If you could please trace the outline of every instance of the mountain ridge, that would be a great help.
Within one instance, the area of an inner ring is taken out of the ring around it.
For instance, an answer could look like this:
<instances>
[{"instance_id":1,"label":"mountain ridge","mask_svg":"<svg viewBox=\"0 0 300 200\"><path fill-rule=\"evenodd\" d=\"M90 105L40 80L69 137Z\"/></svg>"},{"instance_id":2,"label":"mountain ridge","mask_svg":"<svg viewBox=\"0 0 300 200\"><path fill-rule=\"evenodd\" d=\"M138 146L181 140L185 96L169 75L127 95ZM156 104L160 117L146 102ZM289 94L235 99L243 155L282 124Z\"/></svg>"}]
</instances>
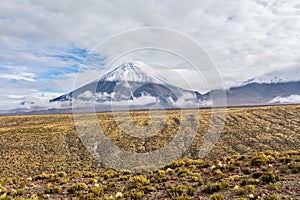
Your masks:
<instances>
[{"instance_id":1,"label":"mountain ridge","mask_svg":"<svg viewBox=\"0 0 300 200\"><path fill-rule=\"evenodd\" d=\"M300 68L287 68L289 69L282 70L278 70L271 72L265 74L257 77L251 78L244 82L243 82L241 86L246 85L252 83L279 83L296 82L300 81Z\"/></svg>"},{"instance_id":2,"label":"mountain ridge","mask_svg":"<svg viewBox=\"0 0 300 200\"><path fill-rule=\"evenodd\" d=\"M300 81L283 82L279 81L259 82L255 81L256 79L246 82L243 85L232 87L225 91L221 90L213 90L203 94L196 91L187 90L170 84L144 72L142 68L148 65L139 61L128 61L110 71L100 78L69 93L50 100L50 102L55 102L72 101L72 99L78 99L82 101L88 100L92 97L97 103L130 101L132 102L142 97L152 97L156 99L144 106L150 106L156 104L160 104L166 107L179 107L184 105L176 105L177 102L188 102L189 107L196 106L195 107L212 105L211 95L220 93L226 94L227 102L227 106L238 106L280 104L276 99L291 97L293 95L300 95ZM180 101L183 97L184 101ZM287 102L291 104L295 102Z\"/></svg>"}]
</instances>

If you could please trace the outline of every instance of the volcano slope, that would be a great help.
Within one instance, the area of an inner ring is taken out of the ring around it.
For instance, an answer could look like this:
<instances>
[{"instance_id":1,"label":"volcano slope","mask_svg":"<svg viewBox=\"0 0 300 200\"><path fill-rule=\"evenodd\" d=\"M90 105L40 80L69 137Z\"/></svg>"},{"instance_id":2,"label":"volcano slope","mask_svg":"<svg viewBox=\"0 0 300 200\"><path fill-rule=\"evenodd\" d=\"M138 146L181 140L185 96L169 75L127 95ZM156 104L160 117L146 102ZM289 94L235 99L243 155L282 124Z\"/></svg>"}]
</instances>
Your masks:
<instances>
[{"instance_id":1,"label":"volcano slope","mask_svg":"<svg viewBox=\"0 0 300 200\"><path fill-rule=\"evenodd\" d=\"M101 165L90 155L81 142L75 128L72 116L68 114L50 115L12 116L0 117L0 165L1 183L0 198L13 198L24 197L57 199L64 198L93 199L114 198L121 197L129 199L138 199L144 197L148 199L160 199L164 198L179 199L200 199L199 196L208 199L213 196L217 199L223 196L227 199L235 199L243 197L247 199L254 199L260 197L267 199L297 199L300 195L299 163L300 121L300 105L253 107L243 108L228 108L224 128L218 141L213 150L202 160L197 159L197 153L201 147L204 135L210 120L211 112L207 109L199 110L200 122L197 130L198 134L182 160L177 161L154 172L147 172L142 168L136 172L111 170L107 167ZM166 127L152 140L132 137L121 131L115 122L113 113L98 113L99 124L111 141L128 151L141 152L151 151L165 146L176 133L178 127L179 111L174 109L167 111ZM131 112L130 118L141 126L151 123L151 119L146 111ZM156 111L158 116L160 111Z\"/></svg>"}]
</instances>

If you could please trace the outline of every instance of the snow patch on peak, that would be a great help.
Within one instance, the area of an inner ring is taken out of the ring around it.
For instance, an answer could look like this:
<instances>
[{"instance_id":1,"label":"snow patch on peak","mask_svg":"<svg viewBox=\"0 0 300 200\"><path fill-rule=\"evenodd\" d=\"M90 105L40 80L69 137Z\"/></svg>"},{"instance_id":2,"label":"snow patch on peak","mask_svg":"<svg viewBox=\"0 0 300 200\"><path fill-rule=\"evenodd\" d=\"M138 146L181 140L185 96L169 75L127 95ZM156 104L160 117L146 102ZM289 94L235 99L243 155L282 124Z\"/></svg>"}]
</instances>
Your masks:
<instances>
[{"instance_id":1,"label":"snow patch on peak","mask_svg":"<svg viewBox=\"0 0 300 200\"><path fill-rule=\"evenodd\" d=\"M118 81L131 82L138 82L143 83L152 82L156 82L154 78L146 74L141 68L142 67L146 65L146 64L140 61L128 61L124 63L116 68L112 71L102 77L101 80L109 81L114 82L112 81L120 82Z\"/></svg>"},{"instance_id":2,"label":"snow patch on peak","mask_svg":"<svg viewBox=\"0 0 300 200\"><path fill-rule=\"evenodd\" d=\"M252 83L266 83L271 84L280 83L293 82L300 81L300 67L296 67L298 68L289 68L284 70L280 70L274 71L258 77L249 79L242 84L242 85L246 85Z\"/></svg>"}]
</instances>

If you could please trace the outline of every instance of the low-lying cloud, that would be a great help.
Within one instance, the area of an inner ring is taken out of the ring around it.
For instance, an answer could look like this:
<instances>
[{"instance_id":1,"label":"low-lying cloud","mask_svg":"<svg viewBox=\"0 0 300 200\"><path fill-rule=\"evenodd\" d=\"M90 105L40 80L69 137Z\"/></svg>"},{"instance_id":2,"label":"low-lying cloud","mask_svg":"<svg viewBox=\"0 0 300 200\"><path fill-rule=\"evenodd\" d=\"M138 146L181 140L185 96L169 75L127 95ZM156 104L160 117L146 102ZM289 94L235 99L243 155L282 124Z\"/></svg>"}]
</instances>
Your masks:
<instances>
[{"instance_id":1,"label":"low-lying cloud","mask_svg":"<svg viewBox=\"0 0 300 200\"><path fill-rule=\"evenodd\" d=\"M271 103L277 103L286 104L291 103L293 104L300 103L300 95L289 95L291 96L283 97L279 97L281 96L276 97L270 101L268 102Z\"/></svg>"}]
</instances>

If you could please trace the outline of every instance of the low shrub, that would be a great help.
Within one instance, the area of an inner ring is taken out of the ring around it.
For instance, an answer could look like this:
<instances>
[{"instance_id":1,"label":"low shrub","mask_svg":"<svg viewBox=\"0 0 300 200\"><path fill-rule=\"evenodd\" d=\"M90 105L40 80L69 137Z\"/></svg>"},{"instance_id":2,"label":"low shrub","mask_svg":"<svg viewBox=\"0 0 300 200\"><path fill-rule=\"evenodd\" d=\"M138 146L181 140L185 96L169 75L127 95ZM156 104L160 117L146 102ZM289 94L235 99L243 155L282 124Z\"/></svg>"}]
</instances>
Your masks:
<instances>
[{"instance_id":1,"label":"low shrub","mask_svg":"<svg viewBox=\"0 0 300 200\"><path fill-rule=\"evenodd\" d=\"M225 199L223 195L220 193L216 193L210 196L210 200L224 200Z\"/></svg>"},{"instance_id":2,"label":"low shrub","mask_svg":"<svg viewBox=\"0 0 300 200\"><path fill-rule=\"evenodd\" d=\"M289 164L289 168L290 168L292 173L299 173L300 171L300 162L293 162Z\"/></svg>"},{"instance_id":3,"label":"low shrub","mask_svg":"<svg viewBox=\"0 0 300 200\"><path fill-rule=\"evenodd\" d=\"M212 175L218 179L220 179L224 177L225 176L220 169L214 169L212 173Z\"/></svg>"},{"instance_id":4,"label":"low shrub","mask_svg":"<svg viewBox=\"0 0 300 200\"><path fill-rule=\"evenodd\" d=\"M89 187L84 183L82 183L74 185L67 189L67 192L71 194L76 194L78 191L85 190Z\"/></svg>"},{"instance_id":5,"label":"low shrub","mask_svg":"<svg viewBox=\"0 0 300 200\"><path fill-rule=\"evenodd\" d=\"M178 175L179 177L183 177L187 176L191 174L190 170L186 169L179 169L178 171Z\"/></svg>"},{"instance_id":6,"label":"low shrub","mask_svg":"<svg viewBox=\"0 0 300 200\"><path fill-rule=\"evenodd\" d=\"M236 189L236 191L237 195L241 195L250 194L255 192L255 186L251 185L249 185L245 186L246 187Z\"/></svg>"},{"instance_id":7,"label":"low shrub","mask_svg":"<svg viewBox=\"0 0 300 200\"><path fill-rule=\"evenodd\" d=\"M185 193L186 189L186 186L184 185L175 185L177 186L172 186L171 188L167 190L170 197L174 199L175 199L181 196Z\"/></svg>"},{"instance_id":8,"label":"low shrub","mask_svg":"<svg viewBox=\"0 0 300 200\"><path fill-rule=\"evenodd\" d=\"M215 184L207 184L203 191L204 192L210 194L221 191L222 189L222 188L221 184L217 183Z\"/></svg>"},{"instance_id":9,"label":"low shrub","mask_svg":"<svg viewBox=\"0 0 300 200\"><path fill-rule=\"evenodd\" d=\"M151 189L151 185L149 180L144 176L142 175L137 176L133 177L132 182L131 184L132 188L137 189L143 191L147 191Z\"/></svg>"},{"instance_id":10,"label":"low shrub","mask_svg":"<svg viewBox=\"0 0 300 200\"><path fill-rule=\"evenodd\" d=\"M263 196L263 200L279 200L280 199L278 194L268 194L270 195L265 195Z\"/></svg>"},{"instance_id":11,"label":"low shrub","mask_svg":"<svg viewBox=\"0 0 300 200\"><path fill-rule=\"evenodd\" d=\"M93 197L102 197L100 196L104 194L104 188L102 187L93 187L89 189L88 193L89 193L93 195Z\"/></svg>"},{"instance_id":12,"label":"low shrub","mask_svg":"<svg viewBox=\"0 0 300 200\"><path fill-rule=\"evenodd\" d=\"M259 166L267 163L269 160L268 156L266 156L266 155L262 153L257 153L259 154L256 154L252 156L250 161L250 165L255 166Z\"/></svg>"},{"instance_id":13,"label":"low shrub","mask_svg":"<svg viewBox=\"0 0 300 200\"><path fill-rule=\"evenodd\" d=\"M265 183L274 183L278 181L279 181L279 175L274 175L273 172L266 172L261 176L261 180Z\"/></svg>"},{"instance_id":14,"label":"low shrub","mask_svg":"<svg viewBox=\"0 0 300 200\"><path fill-rule=\"evenodd\" d=\"M52 188L46 188L44 192L46 194L58 194L62 192L62 189L58 186L56 186Z\"/></svg>"},{"instance_id":15,"label":"low shrub","mask_svg":"<svg viewBox=\"0 0 300 200\"><path fill-rule=\"evenodd\" d=\"M203 185L204 182L203 181L200 174L198 173L193 173L192 172L191 177L193 181L198 183L199 186Z\"/></svg>"},{"instance_id":16,"label":"low shrub","mask_svg":"<svg viewBox=\"0 0 300 200\"><path fill-rule=\"evenodd\" d=\"M130 199L134 200L138 200L143 198L145 195L144 191L141 191L134 189L130 191L129 195Z\"/></svg>"},{"instance_id":17,"label":"low shrub","mask_svg":"<svg viewBox=\"0 0 300 200\"><path fill-rule=\"evenodd\" d=\"M20 190L15 190L17 191L13 192L12 196L14 197L18 196L22 196L26 194L24 193L26 193L24 189L18 189Z\"/></svg>"}]
</instances>

